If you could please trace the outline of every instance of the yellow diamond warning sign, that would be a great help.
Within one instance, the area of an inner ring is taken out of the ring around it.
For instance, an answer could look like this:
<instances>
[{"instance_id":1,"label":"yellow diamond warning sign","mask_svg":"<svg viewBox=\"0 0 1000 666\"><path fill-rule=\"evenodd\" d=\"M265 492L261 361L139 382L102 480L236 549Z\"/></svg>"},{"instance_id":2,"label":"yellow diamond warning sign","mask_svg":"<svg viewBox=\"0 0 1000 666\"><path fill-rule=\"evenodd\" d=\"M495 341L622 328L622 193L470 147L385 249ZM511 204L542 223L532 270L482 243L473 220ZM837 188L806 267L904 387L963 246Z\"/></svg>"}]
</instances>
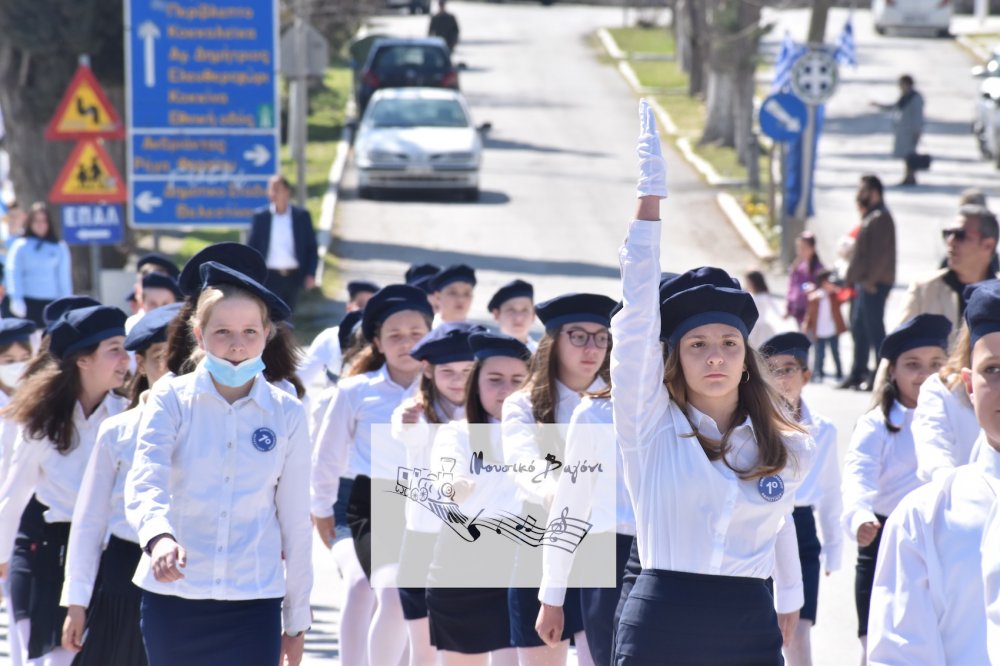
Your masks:
<instances>
[{"instance_id":1,"label":"yellow diamond warning sign","mask_svg":"<svg viewBox=\"0 0 1000 666\"><path fill-rule=\"evenodd\" d=\"M45 132L45 140L58 140L92 138L120 139L124 137L123 123L89 67L80 64Z\"/></svg>"},{"instance_id":2,"label":"yellow diamond warning sign","mask_svg":"<svg viewBox=\"0 0 1000 666\"><path fill-rule=\"evenodd\" d=\"M78 142L62 170L48 197L51 203L111 203L124 202L126 197L124 182L107 152L98 141L87 139Z\"/></svg>"}]
</instances>

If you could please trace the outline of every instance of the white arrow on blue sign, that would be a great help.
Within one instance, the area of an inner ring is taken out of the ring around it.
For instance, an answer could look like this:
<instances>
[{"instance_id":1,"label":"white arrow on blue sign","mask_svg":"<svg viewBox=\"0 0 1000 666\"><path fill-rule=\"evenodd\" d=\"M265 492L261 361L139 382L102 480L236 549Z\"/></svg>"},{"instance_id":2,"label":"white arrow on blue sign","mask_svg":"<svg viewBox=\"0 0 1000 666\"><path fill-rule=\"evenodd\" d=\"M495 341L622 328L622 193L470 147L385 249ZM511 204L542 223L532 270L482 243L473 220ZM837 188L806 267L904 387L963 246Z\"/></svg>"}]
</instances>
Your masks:
<instances>
[{"instance_id":1,"label":"white arrow on blue sign","mask_svg":"<svg viewBox=\"0 0 1000 666\"><path fill-rule=\"evenodd\" d=\"M759 112L759 121L762 132L776 141L782 142L791 141L800 136L804 130L807 122L807 109L805 103L793 94L783 93L778 93L767 97L761 105Z\"/></svg>"}]
</instances>

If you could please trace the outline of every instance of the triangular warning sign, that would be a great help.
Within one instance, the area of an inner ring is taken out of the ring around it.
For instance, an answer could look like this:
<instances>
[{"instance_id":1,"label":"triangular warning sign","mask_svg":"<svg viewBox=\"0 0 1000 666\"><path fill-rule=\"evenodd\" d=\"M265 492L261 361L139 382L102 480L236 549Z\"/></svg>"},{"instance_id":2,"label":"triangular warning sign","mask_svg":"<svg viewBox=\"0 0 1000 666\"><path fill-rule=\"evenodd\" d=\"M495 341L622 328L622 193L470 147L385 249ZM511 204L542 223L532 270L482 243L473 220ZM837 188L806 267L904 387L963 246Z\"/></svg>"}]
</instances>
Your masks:
<instances>
[{"instance_id":1,"label":"triangular warning sign","mask_svg":"<svg viewBox=\"0 0 1000 666\"><path fill-rule=\"evenodd\" d=\"M126 197L124 182L106 150L97 140L86 139L78 142L61 171L57 180L50 192L48 198L51 203L91 203L96 202L115 203L124 202Z\"/></svg>"},{"instance_id":2,"label":"triangular warning sign","mask_svg":"<svg viewBox=\"0 0 1000 666\"><path fill-rule=\"evenodd\" d=\"M46 129L44 136L46 140L65 140L89 138L97 138L120 139L124 137L124 126L116 111L107 98L103 90L88 66L80 65L66 90L54 115Z\"/></svg>"}]
</instances>

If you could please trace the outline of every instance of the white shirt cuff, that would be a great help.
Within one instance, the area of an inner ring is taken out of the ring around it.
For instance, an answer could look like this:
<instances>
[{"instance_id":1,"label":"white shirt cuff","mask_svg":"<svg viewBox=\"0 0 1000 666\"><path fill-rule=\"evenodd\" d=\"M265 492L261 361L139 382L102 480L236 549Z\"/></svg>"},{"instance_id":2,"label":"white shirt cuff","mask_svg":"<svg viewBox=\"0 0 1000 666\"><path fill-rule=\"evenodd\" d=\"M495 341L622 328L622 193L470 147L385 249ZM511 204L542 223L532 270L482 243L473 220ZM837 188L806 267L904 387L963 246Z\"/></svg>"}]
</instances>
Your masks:
<instances>
[{"instance_id":1,"label":"white shirt cuff","mask_svg":"<svg viewBox=\"0 0 1000 666\"><path fill-rule=\"evenodd\" d=\"M157 536L164 534L174 534L174 530L169 522L166 518L156 518L144 524L137 534L140 547L145 549L150 540Z\"/></svg>"},{"instance_id":2,"label":"white shirt cuff","mask_svg":"<svg viewBox=\"0 0 1000 666\"><path fill-rule=\"evenodd\" d=\"M547 585L543 584L539 590L538 598L540 602L552 606L563 606L565 600L566 588L552 585Z\"/></svg>"},{"instance_id":3,"label":"white shirt cuff","mask_svg":"<svg viewBox=\"0 0 1000 666\"><path fill-rule=\"evenodd\" d=\"M660 242L661 234L662 221L632 220L629 225L627 242L631 244L648 245L654 245L658 247Z\"/></svg>"},{"instance_id":4,"label":"white shirt cuff","mask_svg":"<svg viewBox=\"0 0 1000 666\"><path fill-rule=\"evenodd\" d=\"M778 613L790 613L801 609L804 604L804 593L803 586L800 579L798 584L788 587L783 588L776 585L774 594L775 608Z\"/></svg>"},{"instance_id":5,"label":"white shirt cuff","mask_svg":"<svg viewBox=\"0 0 1000 666\"><path fill-rule=\"evenodd\" d=\"M850 535L852 539L856 541L859 528L864 524L870 522L877 522L878 520L874 513L868 510L857 510L851 517L850 522Z\"/></svg>"},{"instance_id":6,"label":"white shirt cuff","mask_svg":"<svg viewBox=\"0 0 1000 666\"><path fill-rule=\"evenodd\" d=\"M834 543L823 544L821 554L825 570L831 572L838 571L842 565L842 560L843 544L841 540Z\"/></svg>"},{"instance_id":7,"label":"white shirt cuff","mask_svg":"<svg viewBox=\"0 0 1000 666\"><path fill-rule=\"evenodd\" d=\"M311 610L308 604L304 606L295 608L283 608L282 613L283 619L284 633L293 634L306 631L311 626L312 620Z\"/></svg>"}]
</instances>

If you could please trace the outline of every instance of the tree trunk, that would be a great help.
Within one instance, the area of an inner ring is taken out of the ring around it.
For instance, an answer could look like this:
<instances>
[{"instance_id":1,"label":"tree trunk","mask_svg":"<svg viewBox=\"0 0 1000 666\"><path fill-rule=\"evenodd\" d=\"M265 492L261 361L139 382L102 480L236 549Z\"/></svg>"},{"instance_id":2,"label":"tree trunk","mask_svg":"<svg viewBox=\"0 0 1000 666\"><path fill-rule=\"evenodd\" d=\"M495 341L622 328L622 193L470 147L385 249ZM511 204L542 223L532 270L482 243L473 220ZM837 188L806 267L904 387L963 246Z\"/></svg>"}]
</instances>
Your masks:
<instances>
[{"instance_id":1,"label":"tree trunk","mask_svg":"<svg viewBox=\"0 0 1000 666\"><path fill-rule=\"evenodd\" d=\"M707 31L705 3L694 0L688 0L686 9L689 25L689 42L690 62L687 72L689 77L688 96L694 96L705 94L708 47L709 41Z\"/></svg>"}]
</instances>

